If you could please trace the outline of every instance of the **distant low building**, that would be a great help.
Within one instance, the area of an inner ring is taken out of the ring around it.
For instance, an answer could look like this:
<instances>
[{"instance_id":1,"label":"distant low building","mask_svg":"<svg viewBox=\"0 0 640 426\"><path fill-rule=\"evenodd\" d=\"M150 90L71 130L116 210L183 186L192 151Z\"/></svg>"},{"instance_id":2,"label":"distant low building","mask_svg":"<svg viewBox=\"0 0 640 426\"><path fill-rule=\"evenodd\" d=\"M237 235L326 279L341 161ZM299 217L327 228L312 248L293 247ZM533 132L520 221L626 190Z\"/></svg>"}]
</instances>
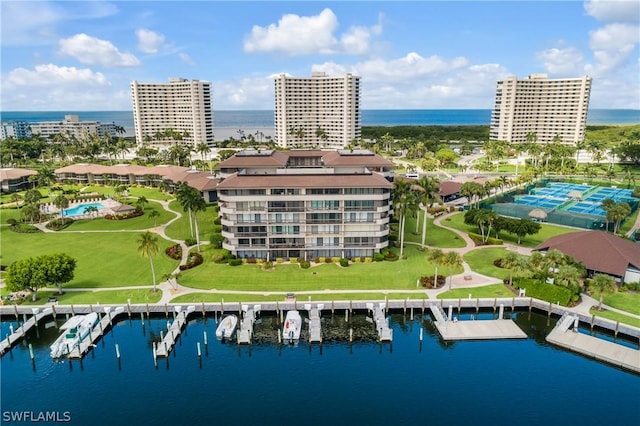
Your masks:
<instances>
[{"instance_id":1,"label":"distant low building","mask_svg":"<svg viewBox=\"0 0 640 426\"><path fill-rule=\"evenodd\" d=\"M445 182L440 182L438 195L439 195L443 202L448 202L452 201L461 197L460 191L462 186L462 182L450 181L443 181Z\"/></svg>"},{"instance_id":2,"label":"distant low building","mask_svg":"<svg viewBox=\"0 0 640 426\"><path fill-rule=\"evenodd\" d=\"M560 235L550 238L533 249L544 254L551 250L555 249L581 262L587 270L590 277L597 273L607 274L613 276L619 284L631 282L640 282L640 245L627 240L602 231L584 231Z\"/></svg>"},{"instance_id":3,"label":"distant low building","mask_svg":"<svg viewBox=\"0 0 640 426\"><path fill-rule=\"evenodd\" d=\"M1 192L12 192L19 191L31 188L34 184L29 179L30 176L38 175L36 171L28 169L10 168L0 168L0 182Z\"/></svg>"},{"instance_id":4,"label":"distant low building","mask_svg":"<svg viewBox=\"0 0 640 426\"><path fill-rule=\"evenodd\" d=\"M31 137L32 135L30 123L23 121L12 121L10 122L4 122L0 123L0 140L3 140L9 137L12 137L16 139L26 139Z\"/></svg>"},{"instance_id":5,"label":"distant low building","mask_svg":"<svg viewBox=\"0 0 640 426\"><path fill-rule=\"evenodd\" d=\"M74 137L78 139L82 139L89 135L95 135L101 138L106 135L115 136L117 135L118 126L114 123L102 123L98 121L81 121L79 115L65 115L63 121L55 121L35 122L30 125L32 134L41 136L43 138L49 138L59 134Z\"/></svg>"}]
</instances>

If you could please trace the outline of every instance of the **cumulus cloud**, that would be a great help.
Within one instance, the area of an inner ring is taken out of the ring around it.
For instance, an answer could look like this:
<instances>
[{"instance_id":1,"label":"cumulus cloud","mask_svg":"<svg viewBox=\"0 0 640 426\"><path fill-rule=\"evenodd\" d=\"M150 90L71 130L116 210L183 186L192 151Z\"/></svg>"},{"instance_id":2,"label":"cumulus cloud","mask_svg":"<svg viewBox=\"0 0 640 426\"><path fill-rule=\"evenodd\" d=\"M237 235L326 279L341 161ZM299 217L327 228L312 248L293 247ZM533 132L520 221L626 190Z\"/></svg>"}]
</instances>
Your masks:
<instances>
[{"instance_id":1,"label":"cumulus cloud","mask_svg":"<svg viewBox=\"0 0 640 426\"><path fill-rule=\"evenodd\" d=\"M61 53L75 58L80 62L86 65L97 65L105 67L132 67L137 66L141 63L134 55L127 52L120 52L118 48L108 41L92 37L82 33L59 41L60 49Z\"/></svg>"},{"instance_id":2,"label":"cumulus cloud","mask_svg":"<svg viewBox=\"0 0 640 426\"><path fill-rule=\"evenodd\" d=\"M215 100L215 109L269 109L273 108L274 99L273 96L275 74L263 77L250 77L214 82Z\"/></svg>"},{"instance_id":3,"label":"cumulus cloud","mask_svg":"<svg viewBox=\"0 0 640 426\"><path fill-rule=\"evenodd\" d=\"M138 43L137 48L141 51L145 53L152 54L158 53L159 49L165 45L165 39L164 35L147 29L140 29L135 32L138 39Z\"/></svg>"},{"instance_id":4,"label":"cumulus cloud","mask_svg":"<svg viewBox=\"0 0 640 426\"><path fill-rule=\"evenodd\" d=\"M568 47L564 48L552 48L536 53L536 58L543 62L544 67L547 72L553 76L562 77L572 77L583 72L584 60L582 53L577 49L573 47Z\"/></svg>"},{"instance_id":5,"label":"cumulus cloud","mask_svg":"<svg viewBox=\"0 0 640 426\"><path fill-rule=\"evenodd\" d=\"M251 33L245 37L244 51L248 53L261 52L274 52L289 55L328 54L362 54L369 51L372 36L379 35L382 31L382 26L380 22L371 27L355 26L350 28L341 35L334 35L339 25L338 19L331 9L326 8L317 15L309 16L301 16L293 14L285 14L276 24L272 24L267 27L253 26Z\"/></svg>"},{"instance_id":6,"label":"cumulus cloud","mask_svg":"<svg viewBox=\"0 0 640 426\"><path fill-rule=\"evenodd\" d=\"M640 22L640 3L636 0L592 0L584 3L584 7L587 14L602 22Z\"/></svg>"},{"instance_id":7,"label":"cumulus cloud","mask_svg":"<svg viewBox=\"0 0 640 426\"><path fill-rule=\"evenodd\" d=\"M57 109L64 110L127 109L131 107L130 94L126 89L114 92L112 84L103 73L93 71L87 68L65 67L52 64L39 64L32 69L16 68L2 76L2 84L3 92L1 100L3 109L28 110L46 110Z\"/></svg>"}]
</instances>

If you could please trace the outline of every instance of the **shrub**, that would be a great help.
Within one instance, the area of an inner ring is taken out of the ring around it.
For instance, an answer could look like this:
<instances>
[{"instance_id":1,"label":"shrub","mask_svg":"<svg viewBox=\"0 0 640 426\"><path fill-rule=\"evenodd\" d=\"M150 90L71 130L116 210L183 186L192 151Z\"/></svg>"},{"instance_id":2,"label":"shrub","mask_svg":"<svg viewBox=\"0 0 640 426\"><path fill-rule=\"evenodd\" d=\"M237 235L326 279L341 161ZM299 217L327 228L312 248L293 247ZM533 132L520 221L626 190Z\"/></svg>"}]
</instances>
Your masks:
<instances>
[{"instance_id":1,"label":"shrub","mask_svg":"<svg viewBox=\"0 0 640 426\"><path fill-rule=\"evenodd\" d=\"M215 233L211 236L210 241L211 245L216 248L221 248L224 241L224 237L220 234L219 233Z\"/></svg>"},{"instance_id":2,"label":"shrub","mask_svg":"<svg viewBox=\"0 0 640 426\"><path fill-rule=\"evenodd\" d=\"M384 261L385 257L383 253L374 253L374 260L377 262Z\"/></svg>"},{"instance_id":3,"label":"shrub","mask_svg":"<svg viewBox=\"0 0 640 426\"><path fill-rule=\"evenodd\" d=\"M296 257L290 257L289 260L291 264L294 264L298 262L298 258Z\"/></svg>"},{"instance_id":4,"label":"shrub","mask_svg":"<svg viewBox=\"0 0 640 426\"><path fill-rule=\"evenodd\" d=\"M220 217L216 217L213 222L215 226L216 225L221 225L221 219Z\"/></svg>"},{"instance_id":5,"label":"shrub","mask_svg":"<svg viewBox=\"0 0 640 426\"><path fill-rule=\"evenodd\" d=\"M70 218L60 218L50 221L46 226L47 228L56 231L66 228L74 222L74 220Z\"/></svg>"},{"instance_id":6,"label":"shrub","mask_svg":"<svg viewBox=\"0 0 640 426\"><path fill-rule=\"evenodd\" d=\"M165 251L166 254L173 259L178 260L182 259L182 248L180 244L175 244L175 245L168 247Z\"/></svg>"},{"instance_id":7,"label":"shrub","mask_svg":"<svg viewBox=\"0 0 640 426\"><path fill-rule=\"evenodd\" d=\"M241 263L243 263L241 259L229 259L228 262L229 265L232 266L238 266L243 264Z\"/></svg>"},{"instance_id":8,"label":"shrub","mask_svg":"<svg viewBox=\"0 0 640 426\"><path fill-rule=\"evenodd\" d=\"M277 259L276 257L276 263L280 264L283 263L284 259L282 257L278 257Z\"/></svg>"},{"instance_id":9,"label":"shrub","mask_svg":"<svg viewBox=\"0 0 640 426\"><path fill-rule=\"evenodd\" d=\"M193 238L189 237L184 240L184 241L187 246L193 246L197 244L197 240Z\"/></svg>"},{"instance_id":10,"label":"shrub","mask_svg":"<svg viewBox=\"0 0 640 426\"><path fill-rule=\"evenodd\" d=\"M330 257L325 257L324 260L325 263L332 263L332 258Z\"/></svg>"},{"instance_id":11,"label":"shrub","mask_svg":"<svg viewBox=\"0 0 640 426\"><path fill-rule=\"evenodd\" d=\"M220 264L225 263L227 263L227 259L224 254L219 253L215 255L214 255L212 259L214 263Z\"/></svg>"},{"instance_id":12,"label":"shrub","mask_svg":"<svg viewBox=\"0 0 640 426\"><path fill-rule=\"evenodd\" d=\"M332 257L331 260L331 262L335 263L339 263L341 260L341 258L339 257Z\"/></svg>"},{"instance_id":13,"label":"shrub","mask_svg":"<svg viewBox=\"0 0 640 426\"><path fill-rule=\"evenodd\" d=\"M518 288L526 288L526 295L529 297L533 297L553 303L559 302L563 306L568 306L571 299L572 293L568 288L552 284L548 284L534 279L521 279L517 284L513 284Z\"/></svg>"},{"instance_id":14,"label":"shrub","mask_svg":"<svg viewBox=\"0 0 640 426\"><path fill-rule=\"evenodd\" d=\"M17 224L9 227L10 230L17 233L38 233L42 232L40 229L32 225L28 224L21 224L19 223Z\"/></svg>"},{"instance_id":15,"label":"shrub","mask_svg":"<svg viewBox=\"0 0 640 426\"><path fill-rule=\"evenodd\" d=\"M263 266L263 269L268 270L274 269L273 268L273 262L271 261L266 261Z\"/></svg>"},{"instance_id":16,"label":"shrub","mask_svg":"<svg viewBox=\"0 0 640 426\"><path fill-rule=\"evenodd\" d=\"M396 254L392 251L388 251L384 256L384 260L391 261L399 260Z\"/></svg>"},{"instance_id":17,"label":"shrub","mask_svg":"<svg viewBox=\"0 0 640 426\"><path fill-rule=\"evenodd\" d=\"M11 226L13 226L19 223L18 222L15 218L10 218L8 219L7 220L7 224Z\"/></svg>"},{"instance_id":18,"label":"shrub","mask_svg":"<svg viewBox=\"0 0 640 426\"><path fill-rule=\"evenodd\" d=\"M370 263L374 260L370 257L365 257L364 259L365 263Z\"/></svg>"},{"instance_id":19,"label":"shrub","mask_svg":"<svg viewBox=\"0 0 640 426\"><path fill-rule=\"evenodd\" d=\"M355 263L359 263L361 262L361 258L360 257L357 257L353 258L353 260Z\"/></svg>"},{"instance_id":20,"label":"shrub","mask_svg":"<svg viewBox=\"0 0 640 426\"><path fill-rule=\"evenodd\" d=\"M502 258L498 258L493 261L494 266L498 267L499 268L503 268L502 264L503 260Z\"/></svg>"},{"instance_id":21,"label":"shrub","mask_svg":"<svg viewBox=\"0 0 640 426\"><path fill-rule=\"evenodd\" d=\"M325 257L319 257L316 259L316 263L325 263Z\"/></svg>"},{"instance_id":22,"label":"shrub","mask_svg":"<svg viewBox=\"0 0 640 426\"><path fill-rule=\"evenodd\" d=\"M438 275L437 278L437 284L438 285L434 286L434 277L435 276L432 275L428 276L422 276L420 279L420 283L423 287L428 288L441 288L446 282L446 277L442 275Z\"/></svg>"},{"instance_id":23,"label":"shrub","mask_svg":"<svg viewBox=\"0 0 640 426\"><path fill-rule=\"evenodd\" d=\"M625 283L622 287L621 289L623 290L636 291L640 291L640 282L633 282L629 283Z\"/></svg>"},{"instance_id":24,"label":"shrub","mask_svg":"<svg viewBox=\"0 0 640 426\"><path fill-rule=\"evenodd\" d=\"M304 260L300 262L300 267L303 269L309 269L311 265L310 266L310 262Z\"/></svg>"},{"instance_id":25,"label":"shrub","mask_svg":"<svg viewBox=\"0 0 640 426\"><path fill-rule=\"evenodd\" d=\"M144 215L144 213L140 208L136 208L136 210L132 212L124 214L119 214L115 215L111 214L107 214L103 217L108 220L124 220L137 217Z\"/></svg>"},{"instance_id":26,"label":"shrub","mask_svg":"<svg viewBox=\"0 0 640 426\"><path fill-rule=\"evenodd\" d=\"M188 256L187 263L179 266L179 269L182 271L193 268L203 263L203 258L201 254L197 252L191 252Z\"/></svg>"},{"instance_id":27,"label":"shrub","mask_svg":"<svg viewBox=\"0 0 640 426\"><path fill-rule=\"evenodd\" d=\"M349 260L345 258L340 258L339 261L341 267L348 267L349 265Z\"/></svg>"},{"instance_id":28,"label":"shrub","mask_svg":"<svg viewBox=\"0 0 640 426\"><path fill-rule=\"evenodd\" d=\"M251 264L255 264L257 263L257 259L255 258L249 258L245 259L246 261L246 263Z\"/></svg>"}]
</instances>

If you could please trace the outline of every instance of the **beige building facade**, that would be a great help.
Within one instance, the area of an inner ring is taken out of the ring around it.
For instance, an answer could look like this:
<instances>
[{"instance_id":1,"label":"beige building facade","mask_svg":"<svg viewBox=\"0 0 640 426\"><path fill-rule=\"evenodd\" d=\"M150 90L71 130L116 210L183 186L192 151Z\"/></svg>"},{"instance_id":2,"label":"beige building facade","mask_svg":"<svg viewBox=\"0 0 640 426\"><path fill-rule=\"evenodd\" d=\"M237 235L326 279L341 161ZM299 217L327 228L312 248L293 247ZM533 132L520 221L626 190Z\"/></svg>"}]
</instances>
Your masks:
<instances>
[{"instance_id":1,"label":"beige building facade","mask_svg":"<svg viewBox=\"0 0 640 426\"><path fill-rule=\"evenodd\" d=\"M527 143L528 135L535 135L539 143L548 143L558 136L563 143L572 144L584 140L592 79L587 76L576 78L548 79L546 74L533 74L525 79L510 77L497 82L495 102L491 118L490 140L503 140L513 143Z\"/></svg>"},{"instance_id":2,"label":"beige building facade","mask_svg":"<svg viewBox=\"0 0 640 426\"><path fill-rule=\"evenodd\" d=\"M281 147L342 149L361 137L360 86L360 77L349 74L338 77L331 77L322 72L314 72L310 78L292 77L282 74L275 79L275 141Z\"/></svg>"}]
</instances>

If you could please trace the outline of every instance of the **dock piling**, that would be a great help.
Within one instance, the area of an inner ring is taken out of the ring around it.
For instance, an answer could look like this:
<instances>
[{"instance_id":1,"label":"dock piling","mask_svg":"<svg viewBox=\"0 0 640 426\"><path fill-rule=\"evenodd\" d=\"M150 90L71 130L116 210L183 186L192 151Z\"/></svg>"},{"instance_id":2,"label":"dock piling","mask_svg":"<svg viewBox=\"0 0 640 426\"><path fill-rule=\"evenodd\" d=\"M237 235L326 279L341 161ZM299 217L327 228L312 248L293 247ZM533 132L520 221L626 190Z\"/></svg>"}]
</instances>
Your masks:
<instances>
[{"instance_id":1,"label":"dock piling","mask_svg":"<svg viewBox=\"0 0 640 426\"><path fill-rule=\"evenodd\" d=\"M200 342L197 342L197 354L198 358L201 358L201 349Z\"/></svg>"},{"instance_id":2,"label":"dock piling","mask_svg":"<svg viewBox=\"0 0 640 426\"><path fill-rule=\"evenodd\" d=\"M32 344L31 343L28 345L29 349L30 358L33 362L34 358L34 353Z\"/></svg>"},{"instance_id":3,"label":"dock piling","mask_svg":"<svg viewBox=\"0 0 640 426\"><path fill-rule=\"evenodd\" d=\"M422 342L423 340L423 330L425 329L421 328L420 327L419 337L419 341Z\"/></svg>"},{"instance_id":4,"label":"dock piling","mask_svg":"<svg viewBox=\"0 0 640 426\"><path fill-rule=\"evenodd\" d=\"M119 361L120 359L120 355L119 344L116 343L115 345L116 357Z\"/></svg>"},{"instance_id":5,"label":"dock piling","mask_svg":"<svg viewBox=\"0 0 640 426\"><path fill-rule=\"evenodd\" d=\"M208 344L207 332L205 330L203 333L204 338L204 342L205 348Z\"/></svg>"}]
</instances>

